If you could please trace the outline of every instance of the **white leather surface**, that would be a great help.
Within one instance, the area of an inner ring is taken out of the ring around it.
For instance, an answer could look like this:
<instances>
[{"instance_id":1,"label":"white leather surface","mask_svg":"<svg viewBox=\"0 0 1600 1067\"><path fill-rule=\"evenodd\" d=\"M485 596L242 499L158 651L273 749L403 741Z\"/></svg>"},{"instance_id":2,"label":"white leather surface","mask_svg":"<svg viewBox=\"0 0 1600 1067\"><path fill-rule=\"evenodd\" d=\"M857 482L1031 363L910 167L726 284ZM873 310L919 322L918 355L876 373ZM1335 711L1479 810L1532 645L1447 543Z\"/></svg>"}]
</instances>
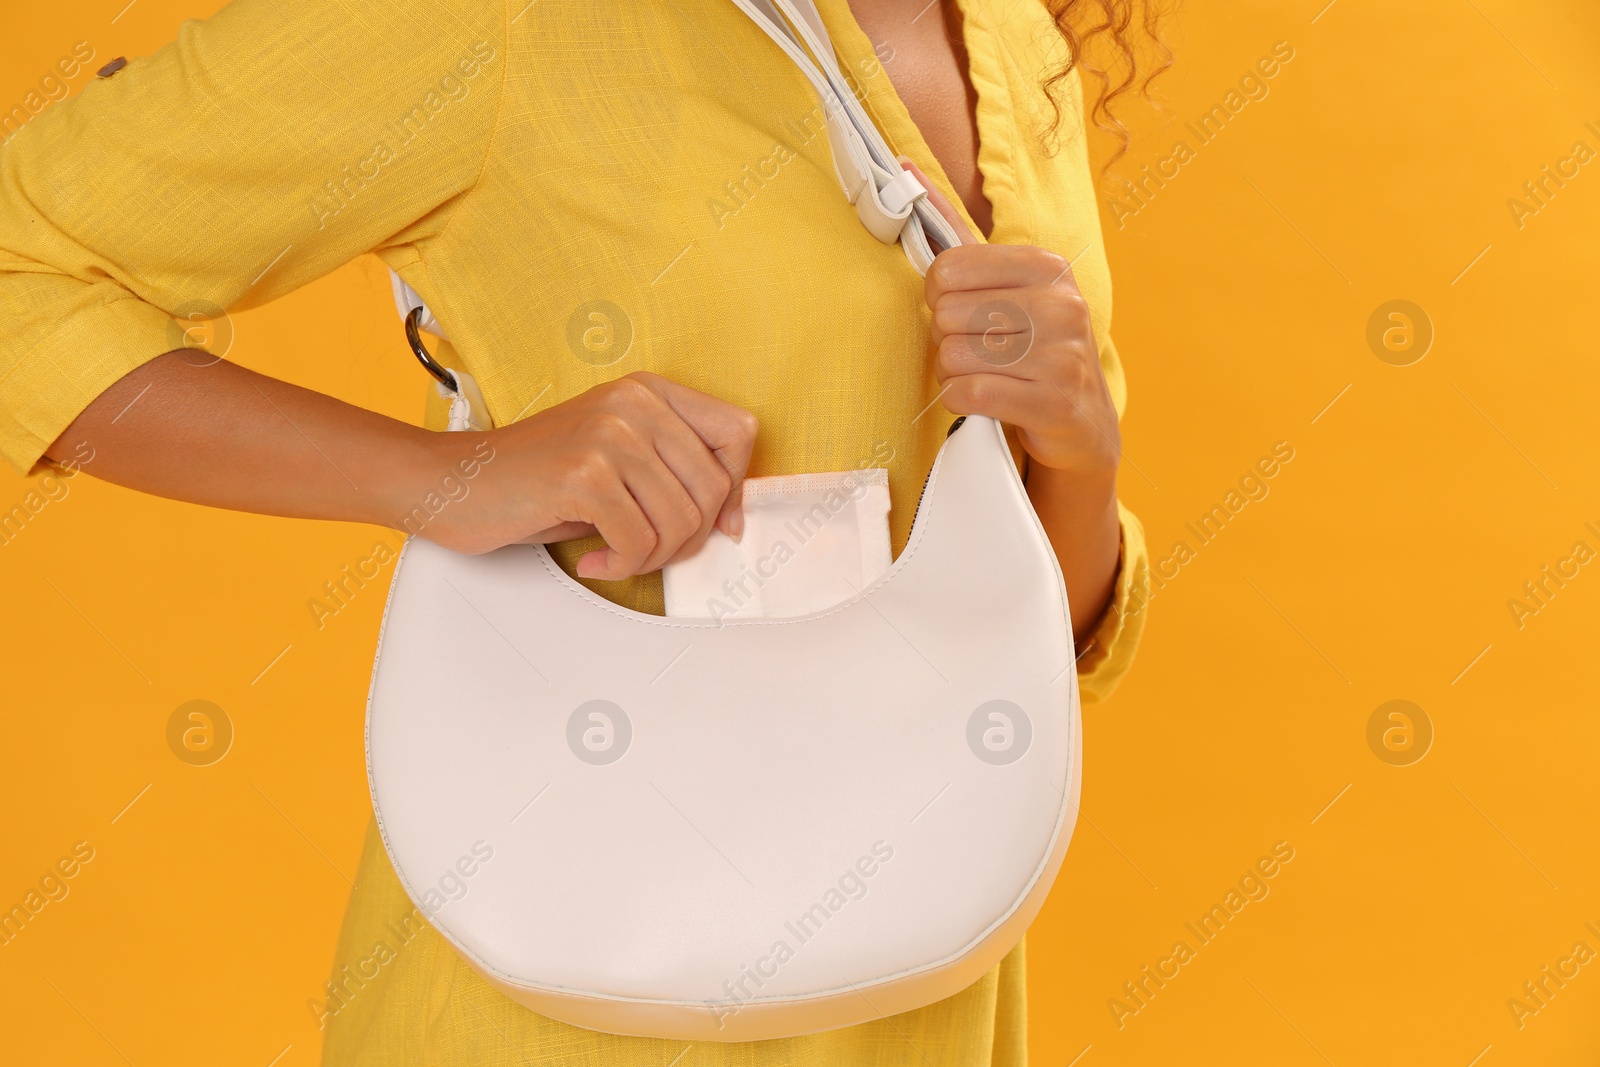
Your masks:
<instances>
[{"instance_id":1,"label":"white leather surface","mask_svg":"<svg viewBox=\"0 0 1600 1067\"><path fill-rule=\"evenodd\" d=\"M494 852L431 919L444 936L508 994L545 1015L597 1030L696 1040L754 1040L846 1026L950 996L991 968L1025 931L1054 878L1076 817L1079 783L1079 710L1070 623L1061 573L994 420L970 416L943 446L906 548L887 575L845 604L798 619L690 620L638 614L608 603L566 577L541 546L515 546L474 558L414 538L405 548L390 594L368 706L368 774L385 844L407 890L420 903L480 840ZM1005 699L1023 709L1033 732L1023 756L1005 765L984 760L969 742L969 721L981 704ZM568 721L581 704L612 701L631 722L632 738L617 761L596 766L568 745ZM859 898L827 892L881 841L893 858L877 863ZM797 936L796 919L820 902L827 916L807 940Z\"/></svg>"}]
</instances>

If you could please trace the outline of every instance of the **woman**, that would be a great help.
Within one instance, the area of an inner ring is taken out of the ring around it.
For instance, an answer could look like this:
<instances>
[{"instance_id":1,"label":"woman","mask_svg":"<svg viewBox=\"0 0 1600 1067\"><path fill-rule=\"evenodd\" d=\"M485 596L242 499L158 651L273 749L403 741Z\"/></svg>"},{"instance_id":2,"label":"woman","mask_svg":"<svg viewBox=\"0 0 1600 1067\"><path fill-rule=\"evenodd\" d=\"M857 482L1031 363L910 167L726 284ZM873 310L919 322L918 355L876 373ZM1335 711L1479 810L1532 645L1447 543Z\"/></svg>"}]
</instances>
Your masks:
<instances>
[{"instance_id":1,"label":"woman","mask_svg":"<svg viewBox=\"0 0 1600 1067\"><path fill-rule=\"evenodd\" d=\"M811 87L762 33L727 0L605 5L586 0L344 0L236 0L206 23L185 23L175 44L126 66L35 121L0 154L0 310L0 448L19 471L93 447L95 476L158 495L246 511L399 526L445 472L487 440L493 451L467 495L427 521L420 535L469 553L520 541L549 542L561 565L619 604L661 613L660 567L695 552L714 526L737 536L743 476L853 469L888 445L894 551L904 548L919 490L954 413L1002 419L1069 588L1084 701L1103 700L1129 665L1143 620L1134 599L1147 573L1142 531L1114 496L1124 377L1108 332L1110 299L1075 78L1065 80L1064 26L1034 0L818 0L838 53L874 120L973 244L944 252L924 282L896 246L878 243L841 200ZM329 985L312 1003L330 1064L1022 1063L1026 1054L1023 946L964 993L914 1012L811 1037L753 1044L697 1045L595 1034L543 1018L496 994L416 915L371 831ZM449 328L437 358L476 377L497 430L446 434L437 402L419 429L185 348L172 316L266 303L371 250L400 274ZM986 360L979 304L999 296L1021 309L1032 335L1025 359Z\"/></svg>"}]
</instances>

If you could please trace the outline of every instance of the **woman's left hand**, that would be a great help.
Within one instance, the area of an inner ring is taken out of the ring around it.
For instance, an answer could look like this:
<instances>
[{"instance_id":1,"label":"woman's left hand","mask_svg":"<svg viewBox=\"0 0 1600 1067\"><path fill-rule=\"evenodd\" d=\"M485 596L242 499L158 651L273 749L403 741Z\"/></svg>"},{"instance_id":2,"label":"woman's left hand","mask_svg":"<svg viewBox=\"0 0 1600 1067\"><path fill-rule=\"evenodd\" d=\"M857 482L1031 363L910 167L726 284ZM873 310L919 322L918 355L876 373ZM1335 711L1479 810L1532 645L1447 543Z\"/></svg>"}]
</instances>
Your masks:
<instances>
[{"instance_id":1,"label":"woman's left hand","mask_svg":"<svg viewBox=\"0 0 1600 1067\"><path fill-rule=\"evenodd\" d=\"M942 387L941 404L954 413L987 415L1015 427L1030 463L1079 476L1114 476L1120 452L1118 416L1100 365L1089 309L1064 256L1035 246L968 243L938 254L925 279L926 301L932 312L932 333L938 348L936 374ZM943 196L914 164L906 164L930 192L930 200L967 242L976 238Z\"/></svg>"}]
</instances>

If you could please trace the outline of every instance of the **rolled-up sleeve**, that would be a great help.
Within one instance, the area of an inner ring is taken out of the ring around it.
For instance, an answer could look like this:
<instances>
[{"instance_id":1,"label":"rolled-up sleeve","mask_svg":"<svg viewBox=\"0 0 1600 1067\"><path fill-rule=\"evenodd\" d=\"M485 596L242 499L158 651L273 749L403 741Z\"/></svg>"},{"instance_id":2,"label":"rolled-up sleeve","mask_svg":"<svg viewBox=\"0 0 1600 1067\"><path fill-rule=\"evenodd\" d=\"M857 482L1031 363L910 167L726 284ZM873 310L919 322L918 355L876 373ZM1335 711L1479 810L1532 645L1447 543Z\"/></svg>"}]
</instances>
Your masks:
<instances>
[{"instance_id":1,"label":"rolled-up sleeve","mask_svg":"<svg viewBox=\"0 0 1600 1067\"><path fill-rule=\"evenodd\" d=\"M0 452L13 467L26 474L83 409L114 382L149 359L185 346L191 319L268 302L373 249L419 239L442 226L476 181L488 152L504 82L507 18L503 2L453 4L435 0L236 0L207 21L185 21L173 43L85 86L79 96L43 111L0 146Z\"/></svg>"},{"instance_id":2,"label":"rolled-up sleeve","mask_svg":"<svg viewBox=\"0 0 1600 1067\"><path fill-rule=\"evenodd\" d=\"M1118 507L1121 535L1119 566L1111 602L1090 636L1079 649L1078 669L1081 701L1086 705L1106 700L1130 668L1144 629L1149 582L1149 558L1142 526L1136 516L1119 502Z\"/></svg>"}]
</instances>

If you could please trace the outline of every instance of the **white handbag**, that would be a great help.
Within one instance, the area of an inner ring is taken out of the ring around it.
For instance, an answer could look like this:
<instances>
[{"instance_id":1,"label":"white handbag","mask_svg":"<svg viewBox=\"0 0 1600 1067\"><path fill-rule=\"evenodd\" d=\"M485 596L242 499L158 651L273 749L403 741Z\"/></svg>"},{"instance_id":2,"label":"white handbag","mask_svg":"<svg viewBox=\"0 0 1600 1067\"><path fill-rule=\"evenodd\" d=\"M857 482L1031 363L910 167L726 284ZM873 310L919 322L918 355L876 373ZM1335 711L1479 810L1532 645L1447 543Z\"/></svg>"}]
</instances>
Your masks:
<instances>
[{"instance_id":1,"label":"white handbag","mask_svg":"<svg viewBox=\"0 0 1600 1067\"><path fill-rule=\"evenodd\" d=\"M1052 886L1074 828L1081 784L1080 713L1070 617L1061 571L995 419L958 419L929 473L905 549L881 578L841 604L797 618L685 619L634 613L595 594L560 570L544 546L519 545L469 557L413 536L404 547L389 594L367 708L368 773L382 840L403 886L431 923L494 987L535 1012L594 1031L695 1041L749 1041L808 1034L913 1010L960 992L996 965L1023 935ZM734 0L808 73L824 102L841 188L879 239L900 241L920 272L932 259L927 230L946 248L958 240L902 170L839 76L825 32L808 0ZM487 427L480 397L466 375L437 368L452 400L451 429ZM412 335L427 311L396 283Z\"/></svg>"}]
</instances>

